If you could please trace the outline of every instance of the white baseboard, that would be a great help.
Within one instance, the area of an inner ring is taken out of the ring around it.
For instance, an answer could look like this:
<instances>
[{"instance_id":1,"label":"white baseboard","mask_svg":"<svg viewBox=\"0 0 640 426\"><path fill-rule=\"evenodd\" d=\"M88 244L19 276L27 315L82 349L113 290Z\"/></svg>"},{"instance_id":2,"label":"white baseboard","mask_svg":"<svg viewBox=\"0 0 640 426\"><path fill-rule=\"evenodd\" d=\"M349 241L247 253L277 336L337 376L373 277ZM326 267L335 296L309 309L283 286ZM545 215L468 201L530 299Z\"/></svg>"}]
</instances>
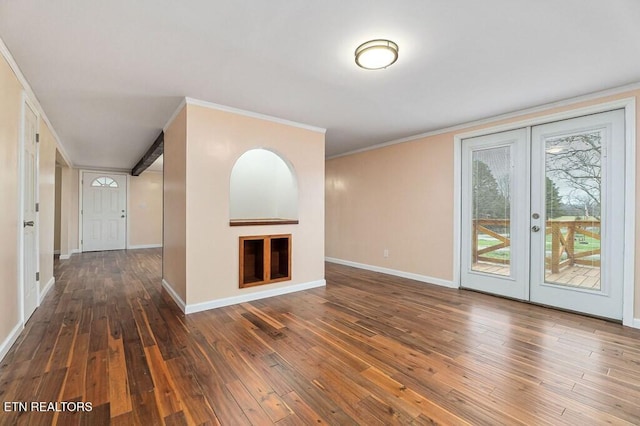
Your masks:
<instances>
[{"instance_id":1,"label":"white baseboard","mask_svg":"<svg viewBox=\"0 0 640 426\"><path fill-rule=\"evenodd\" d=\"M55 283L55 277L51 277L51 278L47 284L45 286L40 293L40 299L39 303L43 303L42 302L46 295L53 286Z\"/></svg>"},{"instance_id":2,"label":"white baseboard","mask_svg":"<svg viewBox=\"0 0 640 426\"><path fill-rule=\"evenodd\" d=\"M164 279L162 279L162 285L176 303L183 312L185 312L185 309L186 305L184 301L182 299L175 291L170 283L169 283Z\"/></svg>"},{"instance_id":3,"label":"white baseboard","mask_svg":"<svg viewBox=\"0 0 640 426\"><path fill-rule=\"evenodd\" d=\"M59 255L60 254L60 250L54 250L54 255Z\"/></svg>"},{"instance_id":4,"label":"white baseboard","mask_svg":"<svg viewBox=\"0 0 640 426\"><path fill-rule=\"evenodd\" d=\"M145 245L129 245L127 249L132 250L139 249L156 248L160 248L164 245L160 244L147 244Z\"/></svg>"},{"instance_id":5,"label":"white baseboard","mask_svg":"<svg viewBox=\"0 0 640 426\"><path fill-rule=\"evenodd\" d=\"M407 272L371 265L351 261L328 257L324 257L326 261L329 262L357 268L391 275L414 280L426 283L433 284L449 288L458 288L453 281Z\"/></svg>"},{"instance_id":6,"label":"white baseboard","mask_svg":"<svg viewBox=\"0 0 640 426\"><path fill-rule=\"evenodd\" d=\"M630 327L638 329L640 329L640 318L635 318L632 320L632 324L631 322Z\"/></svg>"},{"instance_id":7,"label":"white baseboard","mask_svg":"<svg viewBox=\"0 0 640 426\"><path fill-rule=\"evenodd\" d=\"M66 260L70 259L71 255L81 253L81 250L79 249L72 249L69 253L63 254L61 252L59 259L62 260Z\"/></svg>"},{"instance_id":8,"label":"white baseboard","mask_svg":"<svg viewBox=\"0 0 640 426\"><path fill-rule=\"evenodd\" d=\"M326 281L323 279L320 280L278 288L250 293L241 295L218 299L186 306L185 314L189 314L203 311L226 306L272 297L291 293L310 289L318 287L326 286Z\"/></svg>"},{"instance_id":9,"label":"white baseboard","mask_svg":"<svg viewBox=\"0 0 640 426\"><path fill-rule=\"evenodd\" d=\"M19 336L24 327L22 323L18 323L11 331L7 337L0 345L0 361L2 361L8 352Z\"/></svg>"}]
</instances>

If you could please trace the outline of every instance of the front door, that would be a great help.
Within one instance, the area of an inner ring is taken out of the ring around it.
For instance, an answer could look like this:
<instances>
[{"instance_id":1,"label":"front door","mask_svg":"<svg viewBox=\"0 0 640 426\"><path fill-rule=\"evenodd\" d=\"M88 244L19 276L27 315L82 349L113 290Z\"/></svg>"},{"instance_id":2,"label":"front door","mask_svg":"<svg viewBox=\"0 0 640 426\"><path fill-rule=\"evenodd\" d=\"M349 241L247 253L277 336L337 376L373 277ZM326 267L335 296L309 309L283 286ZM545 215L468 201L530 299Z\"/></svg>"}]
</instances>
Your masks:
<instances>
[{"instance_id":1,"label":"front door","mask_svg":"<svg viewBox=\"0 0 640 426\"><path fill-rule=\"evenodd\" d=\"M22 154L23 168L22 185L23 191L22 200L23 220L22 226L23 238L23 305L25 322L33 313L38 305L38 282L36 277L38 264L37 259L37 212L36 208L37 194L38 153L36 140L37 136L38 118L34 110L30 107L29 103L25 102L24 107L23 147Z\"/></svg>"},{"instance_id":2,"label":"front door","mask_svg":"<svg viewBox=\"0 0 640 426\"><path fill-rule=\"evenodd\" d=\"M624 111L620 110L462 140L462 222L461 286L491 293L589 314L622 320L625 162L624 141Z\"/></svg>"},{"instance_id":3,"label":"front door","mask_svg":"<svg viewBox=\"0 0 640 426\"><path fill-rule=\"evenodd\" d=\"M82 218L83 228L82 243L83 251L97 251L126 249L126 175L105 173L84 172L82 180L83 194Z\"/></svg>"}]
</instances>

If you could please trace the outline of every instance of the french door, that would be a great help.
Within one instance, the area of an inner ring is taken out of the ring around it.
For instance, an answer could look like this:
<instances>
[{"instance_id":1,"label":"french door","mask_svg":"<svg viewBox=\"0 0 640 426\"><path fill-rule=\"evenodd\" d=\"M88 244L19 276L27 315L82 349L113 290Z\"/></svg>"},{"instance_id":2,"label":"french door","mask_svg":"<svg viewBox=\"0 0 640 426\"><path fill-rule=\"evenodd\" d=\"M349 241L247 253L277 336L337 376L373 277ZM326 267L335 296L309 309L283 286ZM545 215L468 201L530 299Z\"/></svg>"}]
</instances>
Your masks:
<instances>
[{"instance_id":1,"label":"french door","mask_svg":"<svg viewBox=\"0 0 640 426\"><path fill-rule=\"evenodd\" d=\"M614 319L622 319L624 218L624 111L618 110L506 132L466 139L462 143L462 254L461 286L518 299Z\"/></svg>"},{"instance_id":2,"label":"french door","mask_svg":"<svg viewBox=\"0 0 640 426\"><path fill-rule=\"evenodd\" d=\"M463 220L461 229L463 238L461 286L519 299L528 299L529 257L524 255L529 250L528 219L529 199L527 187L528 180L527 129L520 129L463 140L462 154L463 192L462 204Z\"/></svg>"}]
</instances>

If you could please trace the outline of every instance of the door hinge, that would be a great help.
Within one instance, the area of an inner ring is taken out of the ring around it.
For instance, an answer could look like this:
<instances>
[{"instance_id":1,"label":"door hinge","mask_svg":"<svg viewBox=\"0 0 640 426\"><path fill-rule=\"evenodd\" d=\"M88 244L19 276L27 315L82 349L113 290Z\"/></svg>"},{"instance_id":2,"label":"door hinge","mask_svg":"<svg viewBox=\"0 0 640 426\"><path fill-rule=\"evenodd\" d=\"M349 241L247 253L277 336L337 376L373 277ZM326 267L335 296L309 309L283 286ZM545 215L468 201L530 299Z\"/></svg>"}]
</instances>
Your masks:
<instances>
[{"instance_id":1,"label":"door hinge","mask_svg":"<svg viewBox=\"0 0 640 426\"><path fill-rule=\"evenodd\" d=\"M36 272L36 281L39 281L40 279L40 273L38 272Z\"/></svg>"},{"instance_id":2,"label":"door hinge","mask_svg":"<svg viewBox=\"0 0 640 426\"><path fill-rule=\"evenodd\" d=\"M35 212L39 212L39 203L36 203L35 206Z\"/></svg>"},{"instance_id":3,"label":"door hinge","mask_svg":"<svg viewBox=\"0 0 640 426\"><path fill-rule=\"evenodd\" d=\"M39 143L40 141L39 133L36 133L36 137L35 140L36 138L36 143Z\"/></svg>"}]
</instances>

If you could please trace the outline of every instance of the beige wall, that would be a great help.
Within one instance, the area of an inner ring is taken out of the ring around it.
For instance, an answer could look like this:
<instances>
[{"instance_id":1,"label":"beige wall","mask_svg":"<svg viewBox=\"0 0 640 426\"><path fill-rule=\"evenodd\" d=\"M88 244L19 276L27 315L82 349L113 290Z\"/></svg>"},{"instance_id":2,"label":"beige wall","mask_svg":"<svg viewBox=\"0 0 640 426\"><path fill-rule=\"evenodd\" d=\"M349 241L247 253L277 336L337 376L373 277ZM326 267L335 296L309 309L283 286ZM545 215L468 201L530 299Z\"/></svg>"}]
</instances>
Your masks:
<instances>
[{"instance_id":1,"label":"beige wall","mask_svg":"<svg viewBox=\"0 0 640 426\"><path fill-rule=\"evenodd\" d=\"M187 191L186 170L187 165L186 158L187 118L184 108L165 131L164 144L164 162L163 166L164 186L164 204L163 279L168 282L184 302L187 294L186 285L187 280L186 269L186 195Z\"/></svg>"},{"instance_id":2,"label":"beige wall","mask_svg":"<svg viewBox=\"0 0 640 426\"><path fill-rule=\"evenodd\" d=\"M324 135L313 131L206 107L187 105L165 133L164 168L165 178L165 278L188 305L323 280L324 274ZM231 170L236 160L246 151L254 148L266 148L278 153L291 163L296 171L299 191L299 225L229 227L229 193ZM238 252L239 236L277 234L292 233L292 281L243 289L239 289L239 265ZM184 258L186 262L183 272L181 262ZM187 228L180 228L184 222ZM186 246L179 246L185 240Z\"/></svg>"},{"instance_id":3,"label":"beige wall","mask_svg":"<svg viewBox=\"0 0 640 426\"><path fill-rule=\"evenodd\" d=\"M129 211L128 215L129 223L129 248L156 246L160 246L162 242L163 177L162 172L146 171L139 176L131 176L129 187L130 191L129 198Z\"/></svg>"},{"instance_id":4,"label":"beige wall","mask_svg":"<svg viewBox=\"0 0 640 426\"><path fill-rule=\"evenodd\" d=\"M0 197L2 204L0 211L0 231L4 243L0 245L0 311L0 345L9 337L11 332L20 322L20 307L18 287L18 206L19 202L18 193L18 148L20 124L21 120L22 87L12 71L4 59L0 56Z\"/></svg>"},{"instance_id":5,"label":"beige wall","mask_svg":"<svg viewBox=\"0 0 640 426\"><path fill-rule=\"evenodd\" d=\"M375 266L388 268L448 281L453 280L453 245L454 135L474 130L578 108L633 96L640 97L640 91L633 91L586 102L543 111L438 135L329 160L326 163L326 256ZM635 318L640 317L640 276L636 273ZM636 271L640 271L640 237L636 242ZM640 206L636 206L636 227L640 228ZM389 249L389 258L382 257L384 248ZM640 192L640 180L637 173L636 190ZM640 126L640 111L637 107L637 125ZM640 193L635 200L640 204ZM640 148L636 161L640 160Z\"/></svg>"},{"instance_id":6,"label":"beige wall","mask_svg":"<svg viewBox=\"0 0 640 426\"><path fill-rule=\"evenodd\" d=\"M79 249L79 226L78 222L79 214L79 170L67 167L61 167L60 178L61 176L61 192L60 196L61 200L60 213L61 218L60 229L60 253L63 258L69 256Z\"/></svg>"},{"instance_id":7,"label":"beige wall","mask_svg":"<svg viewBox=\"0 0 640 426\"><path fill-rule=\"evenodd\" d=\"M54 227L55 205L55 177L56 143L54 137L45 123L41 119L39 127L40 138L39 151L39 201L40 205L39 220L39 251L40 288L41 292L53 278Z\"/></svg>"},{"instance_id":8,"label":"beige wall","mask_svg":"<svg viewBox=\"0 0 640 426\"><path fill-rule=\"evenodd\" d=\"M62 170L60 166L56 166L55 171L55 195L54 218L54 252L60 253L61 222L61 202L62 180Z\"/></svg>"},{"instance_id":9,"label":"beige wall","mask_svg":"<svg viewBox=\"0 0 640 426\"><path fill-rule=\"evenodd\" d=\"M342 157L327 162L326 178L326 256L384 267L437 278L451 279L454 259L441 253L451 254L453 249L450 235L441 230L453 230L453 180L453 161L443 161L453 155L450 139L446 137L437 137L427 142L413 142L365 152L358 155ZM386 248L389 252L389 258L384 258L383 253Z\"/></svg>"}]
</instances>

